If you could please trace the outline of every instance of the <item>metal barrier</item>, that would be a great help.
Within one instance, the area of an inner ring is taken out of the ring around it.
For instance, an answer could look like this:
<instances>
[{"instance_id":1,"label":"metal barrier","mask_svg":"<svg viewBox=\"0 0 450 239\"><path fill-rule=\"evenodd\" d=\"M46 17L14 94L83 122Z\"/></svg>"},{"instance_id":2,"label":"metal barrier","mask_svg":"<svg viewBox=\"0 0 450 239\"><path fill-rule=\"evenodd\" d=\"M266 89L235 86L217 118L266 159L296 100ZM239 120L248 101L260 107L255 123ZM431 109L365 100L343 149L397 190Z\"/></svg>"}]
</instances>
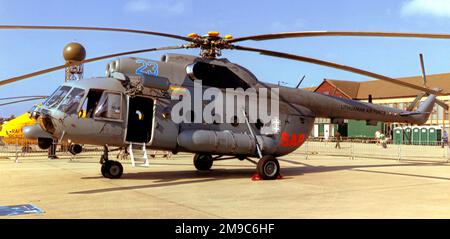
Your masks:
<instances>
[{"instance_id":1,"label":"metal barrier","mask_svg":"<svg viewBox=\"0 0 450 239\"><path fill-rule=\"evenodd\" d=\"M450 148L448 144L444 145L440 142L430 142L425 145L417 145L395 144L388 142L383 143L375 140L367 140L364 142L351 142L347 141L339 143L340 147L337 145L336 141L309 141L308 139L300 149L295 152L296 153L305 155L305 159L318 156L328 156L345 157L350 159L367 158L379 158L403 160L416 160L420 159L443 160L448 162L450 155Z\"/></svg>"},{"instance_id":2,"label":"metal barrier","mask_svg":"<svg viewBox=\"0 0 450 239\"><path fill-rule=\"evenodd\" d=\"M15 144L6 144L0 145L0 158L35 157L40 157L40 158L48 156L48 150L44 150L39 148L36 144L30 144L29 141L21 140L17 139ZM103 151L103 147L88 145L84 145L81 155L90 156L99 156ZM67 146L58 144L56 148L56 154L62 156L71 156Z\"/></svg>"},{"instance_id":3,"label":"metal barrier","mask_svg":"<svg viewBox=\"0 0 450 239\"><path fill-rule=\"evenodd\" d=\"M303 155L305 159L323 156L342 157L350 159L373 158L381 158L402 160L406 160L410 159L414 160L421 159L440 160L449 161L450 153L450 149L448 144L442 146L442 142L430 142L425 145L394 144L391 142L386 142L386 146L375 140L368 140L356 142L346 141L340 143L340 148L336 146L336 141L331 140L327 141L320 141L308 140L292 155ZM42 150L37 145L29 144L22 142L18 142L15 144L8 144L0 145L0 158L8 158L29 157L44 158L48 156L48 150ZM99 156L103 153L103 148L99 146L84 145L83 150L80 156ZM57 145L56 155L61 156L72 156L68 151L67 146ZM157 154L170 159L171 154L167 152L150 150L148 155L153 156Z\"/></svg>"}]
</instances>

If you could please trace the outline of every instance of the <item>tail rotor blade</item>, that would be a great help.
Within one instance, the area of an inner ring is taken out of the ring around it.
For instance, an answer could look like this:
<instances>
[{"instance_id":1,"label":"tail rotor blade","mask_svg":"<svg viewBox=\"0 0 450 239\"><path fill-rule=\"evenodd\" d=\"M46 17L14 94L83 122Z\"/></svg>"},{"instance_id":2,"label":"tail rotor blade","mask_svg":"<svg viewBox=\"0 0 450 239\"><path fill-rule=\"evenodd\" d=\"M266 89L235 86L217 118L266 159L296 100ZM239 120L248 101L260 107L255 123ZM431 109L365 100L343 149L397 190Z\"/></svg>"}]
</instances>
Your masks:
<instances>
[{"instance_id":1,"label":"tail rotor blade","mask_svg":"<svg viewBox=\"0 0 450 239\"><path fill-rule=\"evenodd\" d=\"M437 104L442 107L446 110L450 109L449 108L449 106L444 102L440 100L436 99L436 104Z\"/></svg>"},{"instance_id":2,"label":"tail rotor blade","mask_svg":"<svg viewBox=\"0 0 450 239\"><path fill-rule=\"evenodd\" d=\"M423 54L421 54L423 53L419 54L420 61L422 73L423 84L426 88L427 83L427 79L426 76L424 63Z\"/></svg>"}]
</instances>

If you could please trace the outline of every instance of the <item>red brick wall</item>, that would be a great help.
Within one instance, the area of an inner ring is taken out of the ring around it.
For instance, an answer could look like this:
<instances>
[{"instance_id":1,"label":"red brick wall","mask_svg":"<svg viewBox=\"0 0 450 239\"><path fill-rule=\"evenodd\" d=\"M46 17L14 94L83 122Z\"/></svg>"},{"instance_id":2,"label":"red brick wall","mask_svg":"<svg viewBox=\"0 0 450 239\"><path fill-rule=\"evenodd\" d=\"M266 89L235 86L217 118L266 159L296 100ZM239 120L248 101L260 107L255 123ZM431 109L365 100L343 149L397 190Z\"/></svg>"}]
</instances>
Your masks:
<instances>
[{"instance_id":1,"label":"red brick wall","mask_svg":"<svg viewBox=\"0 0 450 239\"><path fill-rule=\"evenodd\" d=\"M316 92L323 93L321 94L326 94L339 97L346 98L350 98L348 97L342 93L332 85L326 81L325 81L314 91Z\"/></svg>"}]
</instances>

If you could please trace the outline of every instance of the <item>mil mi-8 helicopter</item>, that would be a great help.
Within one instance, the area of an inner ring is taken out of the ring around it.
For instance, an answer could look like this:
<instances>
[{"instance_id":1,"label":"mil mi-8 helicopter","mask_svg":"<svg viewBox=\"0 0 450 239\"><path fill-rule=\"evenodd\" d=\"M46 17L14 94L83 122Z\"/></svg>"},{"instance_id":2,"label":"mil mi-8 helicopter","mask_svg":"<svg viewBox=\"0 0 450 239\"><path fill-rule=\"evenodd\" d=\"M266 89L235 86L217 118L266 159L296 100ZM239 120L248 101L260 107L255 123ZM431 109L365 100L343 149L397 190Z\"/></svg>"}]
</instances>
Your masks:
<instances>
[{"instance_id":1,"label":"mil mi-8 helicopter","mask_svg":"<svg viewBox=\"0 0 450 239\"><path fill-rule=\"evenodd\" d=\"M413 124L422 124L426 122L435 103L447 108L446 104L436 99L436 95L441 95L441 89L431 89L401 81L382 75L356 68L327 61L281 52L236 45L235 43L250 40L270 40L288 38L328 36L399 37L450 39L450 34L397 33L391 32L297 32L277 33L234 38L230 35L222 36L216 31L203 36L193 33L187 37L157 32L115 28L61 26L10 26L0 25L0 29L86 30L126 32L166 37L186 41L186 44L124 52L86 59L84 47L75 43L70 51L67 64L0 81L0 86L39 75L95 61L127 55L155 51L200 48L200 56L165 54L158 60L130 57L117 59L107 65L106 77L97 77L65 82L50 96L36 112L35 116L41 128L59 141L68 140L81 144L91 144L104 146L104 152L100 159L102 175L107 178L120 178L123 173L122 163L108 159L109 148L115 146L120 148L133 143L141 143L152 149L194 153L194 165L199 170L209 170L215 160L232 158L247 159L257 165L257 173L264 180L276 179L280 174L280 166L276 157L289 154L302 145L310 134L316 117L330 118L332 123L342 123L344 119L366 120L369 125L378 122L399 122ZM305 90L261 82L247 69L220 57L223 50L236 50L254 52L264 55L304 62L342 70L386 81L422 92L407 110L397 109L311 92ZM251 102L240 108L233 104L227 106L235 109L231 122L220 120L224 117L215 113L213 121L197 120L200 116L191 110L182 110L185 121L177 122L171 113L179 102L185 99L195 107L206 108L205 103L210 103L211 99L195 99L196 80L202 80L202 89L214 88L225 94L225 89L277 89L280 94L268 93L271 104L279 105L279 114L268 123L257 119L250 122L252 107L262 108L257 102ZM427 98L417 109L413 110L426 93ZM173 101L174 93L182 96ZM184 97L191 94L195 97ZM257 162L250 158L258 158Z\"/></svg>"}]
</instances>

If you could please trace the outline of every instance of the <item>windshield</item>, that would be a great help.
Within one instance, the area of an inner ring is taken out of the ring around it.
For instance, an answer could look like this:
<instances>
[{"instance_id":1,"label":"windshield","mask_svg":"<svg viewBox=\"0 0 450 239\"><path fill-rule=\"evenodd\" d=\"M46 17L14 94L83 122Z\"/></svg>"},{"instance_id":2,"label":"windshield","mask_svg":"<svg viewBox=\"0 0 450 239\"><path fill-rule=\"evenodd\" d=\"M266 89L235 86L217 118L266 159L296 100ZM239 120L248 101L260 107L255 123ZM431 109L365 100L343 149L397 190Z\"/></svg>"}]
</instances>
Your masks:
<instances>
[{"instance_id":1,"label":"windshield","mask_svg":"<svg viewBox=\"0 0 450 239\"><path fill-rule=\"evenodd\" d=\"M67 86L63 86L53 93L51 97L50 96L47 102L46 100L45 106L47 106L49 108L54 108L58 106L59 104L67 94L71 88L72 87Z\"/></svg>"},{"instance_id":2,"label":"windshield","mask_svg":"<svg viewBox=\"0 0 450 239\"><path fill-rule=\"evenodd\" d=\"M78 88L73 88L73 89L61 103L58 109L59 110L67 114L76 114L78 108L85 93L85 90Z\"/></svg>"},{"instance_id":3,"label":"windshield","mask_svg":"<svg viewBox=\"0 0 450 239\"><path fill-rule=\"evenodd\" d=\"M56 91L57 93L61 87L60 85L50 96L48 96L42 104L43 105L45 106L50 99L55 93L56 95Z\"/></svg>"}]
</instances>

